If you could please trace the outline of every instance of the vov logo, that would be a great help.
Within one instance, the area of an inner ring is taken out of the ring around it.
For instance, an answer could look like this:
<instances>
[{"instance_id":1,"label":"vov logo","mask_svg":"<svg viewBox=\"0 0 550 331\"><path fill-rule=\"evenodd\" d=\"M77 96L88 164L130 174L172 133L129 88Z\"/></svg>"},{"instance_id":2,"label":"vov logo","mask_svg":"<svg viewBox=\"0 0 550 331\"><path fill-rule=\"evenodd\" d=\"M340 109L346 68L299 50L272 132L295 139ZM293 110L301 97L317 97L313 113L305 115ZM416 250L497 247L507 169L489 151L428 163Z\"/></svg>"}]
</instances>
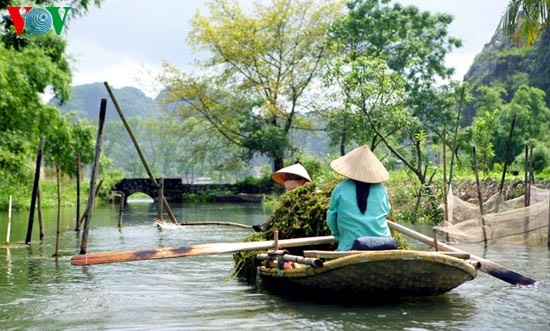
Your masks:
<instances>
[{"instance_id":1,"label":"vov logo","mask_svg":"<svg viewBox=\"0 0 550 331\"><path fill-rule=\"evenodd\" d=\"M25 27L29 33L33 35L42 35L48 32L53 25L56 35L60 35L71 7L61 7L53 6L41 8L11 6L7 8L13 22L17 35L21 35ZM63 18L61 18L59 9L64 8ZM22 14L24 11L24 17Z\"/></svg>"}]
</instances>

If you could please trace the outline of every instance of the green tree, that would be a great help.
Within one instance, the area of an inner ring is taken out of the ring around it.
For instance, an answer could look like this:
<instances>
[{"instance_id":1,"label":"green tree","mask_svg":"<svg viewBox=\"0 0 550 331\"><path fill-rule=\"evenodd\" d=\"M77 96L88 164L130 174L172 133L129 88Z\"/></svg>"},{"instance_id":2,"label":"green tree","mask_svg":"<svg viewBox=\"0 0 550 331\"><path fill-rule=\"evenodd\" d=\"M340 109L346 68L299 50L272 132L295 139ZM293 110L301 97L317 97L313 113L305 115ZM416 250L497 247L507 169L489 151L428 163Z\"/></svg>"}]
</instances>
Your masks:
<instances>
[{"instance_id":1,"label":"green tree","mask_svg":"<svg viewBox=\"0 0 550 331\"><path fill-rule=\"evenodd\" d=\"M303 0L292 1L275 0L268 3L256 1L250 14L241 9L236 1L214 0L207 3L209 16L197 13L192 21L193 28L189 40L196 50L207 51L210 57L202 64L214 75L208 77L196 78L182 74L168 67L164 81L168 89L170 102L179 102L179 115L185 119L196 117L208 122L211 130L221 133L230 143L249 149L250 155L257 151L272 158L274 170L282 167L286 151L290 150L289 134L294 125L297 112L304 110L309 89L320 71L323 58L327 55L326 36L328 27L339 13L342 2Z\"/></svg>"},{"instance_id":2,"label":"green tree","mask_svg":"<svg viewBox=\"0 0 550 331\"><path fill-rule=\"evenodd\" d=\"M41 102L40 94L51 91L61 100L66 100L69 94L71 81L70 67L65 52L66 42L52 31L44 35L29 35L25 30L21 36L16 33L11 17L5 9L9 6L20 5L19 1L0 1L1 18L0 41L0 160L1 185L6 187L23 184L30 179L32 166L40 135L45 135L43 120L52 110ZM85 0L72 3L71 17L75 17L86 12L90 3L100 4L99 0L91 1ZM54 1L36 1L24 3L28 6L43 5L55 5Z\"/></svg>"},{"instance_id":3,"label":"green tree","mask_svg":"<svg viewBox=\"0 0 550 331\"><path fill-rule=\"evenodd\" d=\"M525 145L531 145L535 141L547 142L550 137L550 111L544 99L545 95L543 91L537 88L526 85L522 85L516 90L510 103L504 105L501 112L498 114L497 123L493 142L495 147L495 161L502 163L505 161L508 137L512 119L515 115L516 120L511 147L510 159L506 160L510 165L515 156L524 152Z\"/></svg>"},{"instance_id":4,"label":"green tree","mask_svg":"<svg viewBox=\"0 0 550 331\"><path fill-rule=\"evenodd\" d=\"M455 118L451 107L455 100L452 86L440 84L449 79L453 70L444 66L444 59L447 53L460 45L460 41L448 36L447 27L452 19L450 15L421 12L414 6L389 5L390 0L358 0L348 2L349 13L335 22L330 29L331 45L337 55L337 59L332 61L329 74L334 82L338 80L340 92L345 98L343 110L331 113L332 120L343 122L356 121L353 127L364 127L359 136L349 137L349 142L353 141L359 144L370 142L371 147L375 147L381 142L417 176L421 183L426 182L426 158L424 148L430 137L440 135L443 127ZM350 104L362 111L362 117L350 117ZM403 143L408 144L408 151L402 148ZM338 128L343 125L331 125Z\"/></svg>"},{"instance_id":5,"label":"green tree","mask_svg":"<svg viewBox=\"0 0 550 331\"><path fill-rule=\"evenodd\" d=\"M476 153L481 171L487 172L491 167L495 157L494 144L495 122L504 104L502 97L506 95L506 90L501 87L491 87L483 86L477 89L479 96L476 103L477 114L473 119L472 124L466 131L467 139L469 142L465 147L469 149L476 146Z\"/></svg>"},{"instance_id":6,"label":"green tree","mask_svg":"<svg viewBox=\"0 0 550 331\"><path fill-rule=\"evenodd\" d=\"M483 86L478 89L479 93L476 104L478 111L469 130L469 138L472 145L476 146L481 153L484 166L489 167L496 163L511 163L517 156L522 157L525 145L541 146L550 139L550 110L544 101L545 95L542 90L522 84L515 92L509 104L502 101L507 92L501 87L491 87ZM510 159L506 160L509 136L514 116L516 120L511 143ZM537 170L541 170L546 166L543 161L539 161Z\"/></svg>"}]
</instances>

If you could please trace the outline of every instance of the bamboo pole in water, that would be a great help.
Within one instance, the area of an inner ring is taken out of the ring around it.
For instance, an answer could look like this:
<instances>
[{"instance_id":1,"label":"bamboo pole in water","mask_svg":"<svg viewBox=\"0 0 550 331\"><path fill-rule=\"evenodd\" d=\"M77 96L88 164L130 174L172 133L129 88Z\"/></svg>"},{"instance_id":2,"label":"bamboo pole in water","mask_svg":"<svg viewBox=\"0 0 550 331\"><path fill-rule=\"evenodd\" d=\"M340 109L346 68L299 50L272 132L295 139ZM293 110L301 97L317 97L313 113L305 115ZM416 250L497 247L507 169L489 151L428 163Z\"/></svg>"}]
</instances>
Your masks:
<instances>
[{"instance_id":1,"label":"bamboo pole in water","mask_svg":"<svg viewBox=\"0 0 550 331\"><path fill-rule=\"evenodd\" d=\"M511 151L512 140L514 128L515 127L516 115L513 116L512 122L507 145L507 150L504 162L503 171L501 180L499 188L499 194L503 195L502 194L507 169L508 161Z\"/></svg>"},{"instance_id":2,"label":"bamboo pole in water","mask_svg":"<svg viewBox=\"0 0 550 331\"><path fill-rule=\"evenodd\" d=\"M38 152L36 160L35 174L34 179L29 216L27 232L25 242L28 246L31 242L32 234L34 220L34 216L36 203L36 198L38 187L40 175L41 163L44 146L44 142L45 138L44 137L40 137Z\"/></svg>"},{"instance_id":3,"label":"bamboo pole in water","mask_svg":"<svg viewBox=\"0 0 550 331\"><path fill-rule=\"evenodd\" d=\"M9 198L8 207L8 220L7 229L6 240L6 244L9 244L10 242L11 223L12 213L12 197L10 194Z\"/></svg>"},{"instance_id":4,"label":"bamboo pole in water","mask_svg":"<svg viewBox=\"0 0 550 331\"><path fill-rule=\"evenodd\" d=\"M94 199L97 198L98 195L103 182L103 179L101 179L97 185L97 186L95 189ZM78 225L82 226L83 223L86 218L88 211L87 207L86 207L84 212L80 218L80 224Z\"/></svg>"},{"instance_id":5,"label":"bamboo pole in water","mask_svg":"<svg viewBox=\"0 0 550 331\"><path fill-rule=\"evenodd\" d=\"M93 209L94 199L95 201L96 186L95 182L98 175L99 169L99 164L102 146L103 138L103 130L105 119L107 99L101 99L98 128L95 151L94 160L92 167L92 172L90 180L90 189L89 196L87 204L86 216L84 224L83 234L81 243L80 254L85 254L87 250L90 225Z\"/></svg>"},{"instance_id":6,"label":"bamboo pole in water","mask_svg":"<svg viewBox=\"0 0 550 331\"><path fill-rule=\"evenodd\" d=\"M157 209L158 216L157 214L157 219L162 222L163 220L163 209L164 193L163 195L164 182L163 178L160 178L159 181L158 191L157 195L158 205Z\"/></svg>"},{"instance_id":7,"label":"bamboo pole in water","mask_svg":"<svg viewBox=\"0 0 550 331\"><path fill-rule=\"evenodd\" d=\"M120 202L119 207L119 213L118 224L118 228L121 229L122 227L122 223L123 213L125 201L125 193L123 192L121 192Z\"/></svg>"},{"instance_id":8,"label":"bamboo pole in water","mask_svg":"<svg viewBox=\"0 0 550 331\"><path fill-rule=\"evenodd\" d=\"M473 154L474 168L476 181L478 200L480 212L480 216L482 228L483 238L485 246L487 245L487 236L485 226L486 226L484 217L483 202L480 185L479 179L478 168L477 160L476 151L475 147L472 147Z\"/></svg>"},{"instance_id":9,"label":"bamboo pole in water","mask_svg":"<svg viewBox=\"0 0 550 331\"><path fill-rule=\"evenodd\" d=\"M446 154L446 129L443 129L443 140L442 138L443 146L443 152L442 150L443 158L443 180L444 202L444 222L449 222L448 217L448 203L447 199L448 191L450 189L450 185L448 189L447 183L447 172L446 161L447 163Z\"/></svg>"},{"instance_id":10,"label":"bamboo pole in water","mask_svg":"<svg viewBox=\"0 0 550 331\"><path fill-rule=\"evenodd\" d=\"M529 145L525 145L525 177L523 183L525 187L525 193L523 196L523 205L528 208L531 204L531 178L530 174L532 170L530 167L529 158ZM525 240L529 240L529 228L530 218L527 214L523 219L523 236ZM531 149L531 158L533 152Z\"/></svg>"},{"instance_id":11,"label":"bamboo pole in water","mask_svg":"<svg viewBox=\"0 0 550 331\"><path fill-rule=\"evenodd\" d=\"M152 172L143 154L135 136L129 125L115 96L108 83L104 81L104 84L118 113L135 147L147 173L149 177L156 187L160 186L159 185L152 173ZM173 223L178 223L166 199L163 197L163 204L170 218Z\"/></svg>"},{"instance_id":12,"label":"bamboo pole in water","mask_svg":"<svg viewBox=\"0 0 550 331\"><path fill-rule=\"evenodd\" d=\"M57 191L57 219L56 236L56 240L55 251L53 255L53 257L58 257L59 248L60 240L60 232L61 204L61 189L60 170L59 165L56 165L56 169Z\"/></svg>"},{"instance_id":13,"label":"bamboo pole in water","mask_svg":"<svg viewBox=\"0 0 550 331\"><path fill-rule=\"evenodd\" d=\"M547 246L550 250L550 195L549 193L548 206L548 225L547 241Z\"/></svg>"},{"instance_id":14,"label":"bamboo pole in water","mask_svg":"<svg viewBox=\"0 0 550 331\"><path fill-rule=\"evenodd\" d=\"M460 99L460 100L457 112L457 116L455 130L454 134L452 151L451 156L450 166L448 179L448 183L445 184L450 187L453 175L453 170L454 164L455 154L457 150L457 143L458 131L460 124L460 117L463 104L464 100L465 87L463 85L462 87Z\"/></svg>"},{"instance_id":15,"label":"bamboo pole in water","mask_svg":"<svg viewBox=\"0 0 550 331\"><path fill-rule=\"evenodd\" d=\"M534 184L534 177L533 160L533 146L530 146L530 167L529 165L530 173L530 183Z\"/></svg>"},{"instance_id":16,"label":"bamboo pole in water","mask_svg":"<svg viewBox=\"0 0 550 331\"><path fill-rule=\"evenodd\" d=\"M80 216L80 182L81 172L80 167L81 169L80 160L80 154L77 154L76 159L76 193L77 197L76 202L76 220L75 231L79 232L80 230L80 220L79 222Z\"/></svg>"},{"instance_id":17,"label":"bamboo pole in water","mask_svg":"<svg viewBox=\"0 0 550 331\"><path fill-rule=\"evenodd\" d=\"M525 144L525 175L523 178L523 186L524 190L523 197L523 206L525 207L529 207L529 198L530 188L529 167L529 146Z\"/></svg>"},{"instance_id":18,"label":"bamboo pole in water","mask_svg":"<svg viewBox=\"0 0 550 331\"><path fill-rule=\"evenodd\" d=\"M39 229L39 240L42 242L45 236L45 229L43 215L42 211L41 194L40 184L38 185L37 196L37 207L38 211Z\"/></svg>"}]
</instances>

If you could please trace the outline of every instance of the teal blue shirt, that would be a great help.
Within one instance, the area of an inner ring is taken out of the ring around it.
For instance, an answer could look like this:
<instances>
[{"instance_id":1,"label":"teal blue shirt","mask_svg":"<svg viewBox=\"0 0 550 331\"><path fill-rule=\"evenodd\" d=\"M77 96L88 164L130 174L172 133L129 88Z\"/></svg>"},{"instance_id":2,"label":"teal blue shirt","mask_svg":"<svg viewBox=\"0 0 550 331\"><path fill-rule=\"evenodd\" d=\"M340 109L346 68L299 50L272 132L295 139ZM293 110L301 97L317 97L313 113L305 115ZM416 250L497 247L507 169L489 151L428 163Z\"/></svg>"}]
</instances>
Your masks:
<instances>
[{"instance_id":1,"label":"teal blue shirt","mask_svg":"<svg viewBox=\"0 0 550 331\"><path fill-rule=\"evenodd\" d=\"M387 224L386 217L390 211L390 206L386 189L383 184L371 184L367 204L367 208L364 214L361 213L357 204L355 182L349 179L346 179L335 186L334 190L332 191L329 208L327 212L327 223L333 235L339 241L338 250L347 250L351 249L353 243L356 238L364 236L380 236L389 237L391 236L389 228Z\"/></svg>"}]
</instances>

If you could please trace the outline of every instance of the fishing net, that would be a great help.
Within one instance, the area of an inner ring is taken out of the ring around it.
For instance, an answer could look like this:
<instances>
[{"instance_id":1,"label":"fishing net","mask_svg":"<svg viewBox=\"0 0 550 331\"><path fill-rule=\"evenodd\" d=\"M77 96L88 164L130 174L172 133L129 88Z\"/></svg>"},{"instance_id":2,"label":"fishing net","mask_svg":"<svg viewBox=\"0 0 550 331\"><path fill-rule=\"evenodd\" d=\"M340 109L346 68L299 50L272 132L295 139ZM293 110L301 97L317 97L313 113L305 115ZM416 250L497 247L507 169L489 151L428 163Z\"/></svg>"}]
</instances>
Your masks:
<instances>
[{"instance_id":1,"label":"fishing net","mask_svg":"<svg viewBox=\"0 0 550 331\"><path fill-rule=\"evenodd\" d=\"M435 228L445 234L447 240L470 243L483 242L485 237L489 243L504 244L546 244L548 239L550 191L531 186L529 192L529 206L525 207L525 195L509 200L504 200L503 195L498 193L490 197L483 205L483 217L481 214L479 205L464 201L454 195L451 188L447 197L447 220L442 225Z\"/></svg>"}]
</instances>

